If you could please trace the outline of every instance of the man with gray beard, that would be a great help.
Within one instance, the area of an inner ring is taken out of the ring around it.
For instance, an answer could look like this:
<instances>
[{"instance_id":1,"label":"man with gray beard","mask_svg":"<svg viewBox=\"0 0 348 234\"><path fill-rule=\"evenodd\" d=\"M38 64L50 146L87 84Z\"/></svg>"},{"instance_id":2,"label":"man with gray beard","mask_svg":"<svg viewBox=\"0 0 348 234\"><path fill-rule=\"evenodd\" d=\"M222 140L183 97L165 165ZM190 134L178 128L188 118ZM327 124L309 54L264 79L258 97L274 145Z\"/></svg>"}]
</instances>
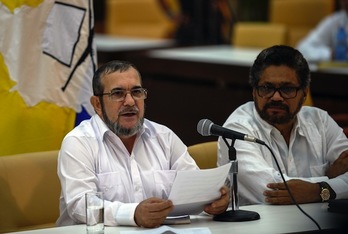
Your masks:
<instances>
[{"instance_id":1,"label":"man with gray beard","mask_svg":"<svg viewBox=\"0 0 348 234\"><path fill-rule=\"evenodd\" d=\"M187 148L174 132L167 127L144 118L145 106L144 101L147 97L147 90L143 88L140 74L135 66L125 61L111 61L100 67L96 72L93 78L93 95L90 100L96 112L90 119L84 121L69 133L63 140L58 160L58 175L61 183L62 191L60 198L60 216L57 222L59 226L86 223L85 201L84 194L88 192L97 191L103 192L105 201L104 210L104 224L110 226L125 225L147 227L155 227L161 225L173 208L173 204L168 198L177 170L200 170L188 152ZM221 197L205 207L204 211L213 215L222 213L227 209L229 202L228 189L224 186L221 190Z\"/></svg>"}]
</instances>

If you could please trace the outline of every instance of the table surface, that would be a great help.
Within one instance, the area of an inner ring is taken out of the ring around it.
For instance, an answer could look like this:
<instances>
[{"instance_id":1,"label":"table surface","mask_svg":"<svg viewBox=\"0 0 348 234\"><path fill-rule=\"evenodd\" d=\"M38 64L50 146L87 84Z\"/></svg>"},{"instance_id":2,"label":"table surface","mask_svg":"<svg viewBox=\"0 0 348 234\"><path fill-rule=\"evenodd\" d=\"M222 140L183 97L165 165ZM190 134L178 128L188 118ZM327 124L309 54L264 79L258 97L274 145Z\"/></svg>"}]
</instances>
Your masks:
<instances>
[{"instance_id":1,"label":"table surface","mask_svg":"<svg viewBox=\"0 0 348 234\"><path fill-rule=\"evenodd\" d=\"M262 217L258 220L241 222L225 222L213 221L212 217L204 215L200 216L191 216L191 224L170 225L173 228L180 229L199 228L206 227L213 233L265 233L269 234L274 233L293 233L314 231L318 230L317 226L294 205L279 206L273 205L252 205L241 207L241 210L255 211ZM327 203L313 203L300 205L303 210L313 218L314 218L323 230L340 227L337 222L348 220L346 215L327 212ZM86 233L85 225L76 225L72 226L33 230L31 231L15 232L22 234L29 233L36 234L50 233L54 234L69 233L79 234ZM122 231L137 231L152 230L136 227L105 227L105 234L112 233L122 233Z\"/></svg>"},{"instance_id":2,"label":"table surface","mask_svg":"<svg viewBox=\"0 0 348 234\"><path fill-rule=\"evenodd\" d=\"M211 63L232 65L251 66L253 62L257 56L261 51L261 49L249 48L237 48L230 45L213 45L211 46L198 46L178 48L174 48L153 50L148 53L149 57L167 59L171 59L187 61L193 61Z\"/></svg>"},{"instance_id":3,"label":"table surface","mask_svg":"<svg viewBox=\"0 0 348 234\"><path fill-rule=\"evenodd\" d=\"M115 36L104 34L96 34L94 38L98 52L108 52L113 53L111 52L127 51L147 49L165 48L173 46L174 41L169 39L153 39L141 38L129 37Z\"/></svg>"},{"instance_id":4,"label":"table surface","mask_svg":"<svg viewBox=\"0 0 348 234\"><path fill-rule=\"evenodd\" d=\"M250 48L244 47L242 48L234 47L230 45L214 45L210 46L199 46L179 48L160 49L156 50L149 51L149 57L156 58L181 60L210 63L232 65L245 66L250 67L253 63L257 56L261 52L262 48ZM325 62L321 64L309 64L311 71L319 71L331 73L344 74L348 74L348 63Z\"/></svg>"}]
</instances>

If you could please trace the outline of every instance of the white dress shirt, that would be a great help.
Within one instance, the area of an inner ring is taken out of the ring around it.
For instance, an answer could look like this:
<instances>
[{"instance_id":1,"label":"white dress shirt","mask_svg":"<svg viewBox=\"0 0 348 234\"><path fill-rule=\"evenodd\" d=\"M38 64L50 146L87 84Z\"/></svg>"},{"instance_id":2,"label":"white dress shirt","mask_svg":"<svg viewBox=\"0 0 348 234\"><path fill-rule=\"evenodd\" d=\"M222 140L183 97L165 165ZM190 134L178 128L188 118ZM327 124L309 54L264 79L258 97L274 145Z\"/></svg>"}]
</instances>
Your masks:
<instances>
[{"instance_id":1,"label":"white dress shirt","mask_svg":"<svg viewBox=\"0 0 348 234\"><path fill-rule=\"evenodd\" d=\"M198 166L188 153L187 148L174 132L164 126L145 119L143 128L138 134L131 155L118 137L112 133L98 115L94 115L90 120L84 121L67 135L63 141L58 160L58 175L61 181L62 191L60 199L60 216L57 222L58 226L85 223L85 204L84 193L91 191L104 191L105 207L105 225L115 226L120 225L135 225L134 216L135 209L139 202L151 197L167 199L177 170L197 170Z\"/></svg>"},{"instance_id":2,"label":"white dress shirt","mask_svg":"<svg viewBox=\"0 0 348 234\"><path fill-rule=\"evenodd\" d=\"M325 174L327 169L339 156L343 151L348 150L348 141L342 130L326 112L317 108L304 106L297 115L297 119L291 134L289 147L279 131L274 127L261 119L255 108L254 102L248 102L235 110L226 121L223 126L227 128L253 136L263 141L272 149L279 164L282 172L287 180L296 178L312 182L326 181L337 194L337 199L344 198L348 198L348 172L330 180ZM266 184L274 182L282 182L281 176L274 160L269 150L265 146L255 143L237 140L234 145L237 151L238 169L238 181L240 200L241 205L264 203L263 191L267 189ZM223 165L229 162L228 155L228 148L220 136L218 146L218 165Z\"/></svg>"},{"instance_id":3,"label":"white dress shirt","mask_svg":"<svg viewBox=\"0 0 348 234\"><path fill-rule=\"evenodd\" d=\"M336 35L337 31L340 26L344 26L347 33L348 33L348 17L347 13L343 10L340 11L326 17L303 39L298 43L297 48L309 62L326 61L331 61L332 51L335 46L336 42Z\"/></svg>"}]
</instances>

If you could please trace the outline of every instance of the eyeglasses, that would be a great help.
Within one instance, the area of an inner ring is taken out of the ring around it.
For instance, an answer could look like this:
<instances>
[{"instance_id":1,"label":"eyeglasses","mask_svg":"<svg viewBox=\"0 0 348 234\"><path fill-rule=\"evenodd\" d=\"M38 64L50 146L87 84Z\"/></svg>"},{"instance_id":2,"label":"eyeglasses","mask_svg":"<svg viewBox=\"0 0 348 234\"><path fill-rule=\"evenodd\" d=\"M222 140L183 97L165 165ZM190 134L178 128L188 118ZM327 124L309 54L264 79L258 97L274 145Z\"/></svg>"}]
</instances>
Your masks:
<instances>
[{"instance_id":1,"label":"eyeglasses","mask_svg":"<svg viewBox=\"0 0 348 234\"><path fill-rule=\"evenodd\" d=\"M277 88L270 86L265 85L263 86L257 86L255 87L259 96L265 98L269 98L271 97L278 91L282 98L287 99L295 98L297 95L298 90L302 89L300 88L302 87L296 87L286 86Z\"/></svg>"},{"instance_id":2,"label":"eyeglasses","mask_svg":"<svg viewBox=\"0 0 348 234\"><path fill-rule=\"evenodd\" d=\"M147 90L143 88L133 88L135 89L128 90L120 89L116 89L112 90L108 93L103 93L95 96L99 96L108 95L110 99L110 100L120 102L125 100L127 94L129 93L135 101L136 100L147 99Z\"/></svg>"}]
</instances>

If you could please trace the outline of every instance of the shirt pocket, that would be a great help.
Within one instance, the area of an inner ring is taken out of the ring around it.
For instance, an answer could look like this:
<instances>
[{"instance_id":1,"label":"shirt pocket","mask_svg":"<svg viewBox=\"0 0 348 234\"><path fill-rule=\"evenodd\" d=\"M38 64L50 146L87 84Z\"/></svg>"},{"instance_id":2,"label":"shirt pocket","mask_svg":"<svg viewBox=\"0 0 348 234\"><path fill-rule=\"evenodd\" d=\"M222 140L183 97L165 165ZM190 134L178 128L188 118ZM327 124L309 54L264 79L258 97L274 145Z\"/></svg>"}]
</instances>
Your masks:
<instances>
[{"instance_id":1,"label":"shirt pocket","mask_svg":"<svg viewBox=\"0 0 348 234\"><path fill-rule=\"evenodd\" d=\"M327 163L322 164L320 165L310 166L310 170L312 178L313 177L320 177L325 175L326 173L326 171L329 165L328 161Z\"/></svg>"},{"instance_id":2,"label":"shirt pocket","mask_svg":"<svg viewBox=\"0 0 348 234\"><path fill-rule=\"evenodd\" d=\"M127 192L127 188L122 181L121 177L124 176L121 172L111 172L107 173L97 174L97 176L99 180L99 185L98 189L104 193L104 198L105 200L114 201L126 202L130 202L132 201L131 196L130 198L131 193Z\"/></svg>"},{"instance_id":3,"label":"shirt pocket","mask_svg":"<svg viewBox=\"0 0 348 234\"><path fill-rule=\"evenodd\" d=\"M173 184L176 176L176 171L174 170L163 170L159 171L155 171L154 173L155 187L155 196L163 199L167 199L171 190Z\"/></svg>"}]
</instances>

